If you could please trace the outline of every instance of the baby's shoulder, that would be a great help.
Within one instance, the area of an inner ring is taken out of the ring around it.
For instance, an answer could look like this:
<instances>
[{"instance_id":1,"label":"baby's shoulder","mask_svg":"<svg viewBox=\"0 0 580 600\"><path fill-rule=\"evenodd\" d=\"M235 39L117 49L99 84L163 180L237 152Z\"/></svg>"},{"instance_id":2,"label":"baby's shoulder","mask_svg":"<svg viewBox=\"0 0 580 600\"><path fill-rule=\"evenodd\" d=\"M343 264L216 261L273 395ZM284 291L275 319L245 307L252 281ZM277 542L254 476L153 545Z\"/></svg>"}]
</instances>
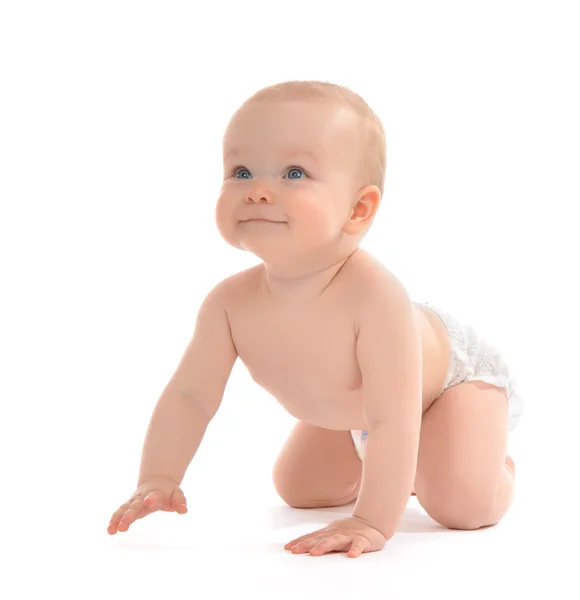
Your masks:
<instances>
[{"instance_id":1,"label":"baby's shoulder","mask_svg":"<svg viewBox=\"0 0 580 600\"><path fill-rule=\"evenodd\" d=\"M258 265L233 274L218 282L214 289L224 307L243 301L256 286L258 281L261 265Z\"/></svg>"},{"instance_id":2,"label":"baby's shoulder","mask_svg":"<svg viewBox=\"0 0 580 600\"><path fill-rule=\"evenodd\" d=\"M362 295L368 294L368 292L383 289L387 289L400 286L401 282L383 263L369 253L359 249L349 262L345 274L345 283L347 288Z\"/></svg>"},{"instance_id":3,"label":"baby's shoulder","mask_svg":"<svg viewBox=\"0 0 580 600\"><path fill-rule=\"evenodd\" d=\"M357 255L355 260L349 265L345 275L342 297L346 299L357 316L371 314L376 310L382 310L386 306L399 306L410 301L408 293L400 279L387 267L376 258L366 252Z\"/></svg>"}]
</instances>

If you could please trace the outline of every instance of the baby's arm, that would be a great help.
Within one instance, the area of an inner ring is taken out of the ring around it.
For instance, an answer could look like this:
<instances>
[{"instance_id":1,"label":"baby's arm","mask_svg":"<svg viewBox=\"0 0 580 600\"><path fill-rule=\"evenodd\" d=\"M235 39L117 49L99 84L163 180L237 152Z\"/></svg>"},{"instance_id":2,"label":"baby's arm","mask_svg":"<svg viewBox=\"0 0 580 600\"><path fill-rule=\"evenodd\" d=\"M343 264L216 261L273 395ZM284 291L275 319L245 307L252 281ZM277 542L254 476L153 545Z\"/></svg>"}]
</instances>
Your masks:
<instances>
[{"instance_id":1,"label":"baby's arm","mask_svg":"<svg viewBox=\"0 0 580 600\"><path fill-rule=\"evenodd\" d=\"M237 356L224 306L231 280L226 279L211 290L204 300L198 312L194 333L175 372L165 388L155 407L144 442L138 484L160 477L167 477L180 484L190 463L198 448L208 425L220 406L226 385Z\"/></svg>"},{"instance_id":2,"label":"baby's arm","mask_svg":"<svg viewBox=\"0 0 580 600\"><path fill-rule=\"evenodd\" d=\"M422 410L422 355L420 335L415 322L411 303L403 286L393 275L382 273L365 288L365 297L358 313L357 358L362 375L363 407L368 430L360 491L352 515L363 520L382 533L388 540L394 535L411 493L415 477Z\"/></svg>"}]
</instances>

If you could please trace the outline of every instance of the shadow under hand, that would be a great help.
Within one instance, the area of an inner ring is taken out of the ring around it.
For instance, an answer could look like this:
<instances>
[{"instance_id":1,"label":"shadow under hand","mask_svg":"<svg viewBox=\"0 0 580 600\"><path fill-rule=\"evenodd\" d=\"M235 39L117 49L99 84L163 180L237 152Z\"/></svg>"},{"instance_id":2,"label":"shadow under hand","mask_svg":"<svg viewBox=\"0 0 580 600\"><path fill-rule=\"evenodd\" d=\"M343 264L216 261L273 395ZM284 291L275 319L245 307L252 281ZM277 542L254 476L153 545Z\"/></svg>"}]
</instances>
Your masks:
<instances>
[{"instance_id":1,"label":"shadow under hand","mask_svg":"<svg viewBox=\"0 0 580 600\"><path fill-rule=\"evenodd\" d=\"M271 508L272 522L277 527L288 527L310 523L318 524L351 516L355 502L339 507L311 508L303 509L282 505ZM417 508L407 507L396 532L411 533L423 533L451 531L439 524Z\"/></svg>"}]
</instances>

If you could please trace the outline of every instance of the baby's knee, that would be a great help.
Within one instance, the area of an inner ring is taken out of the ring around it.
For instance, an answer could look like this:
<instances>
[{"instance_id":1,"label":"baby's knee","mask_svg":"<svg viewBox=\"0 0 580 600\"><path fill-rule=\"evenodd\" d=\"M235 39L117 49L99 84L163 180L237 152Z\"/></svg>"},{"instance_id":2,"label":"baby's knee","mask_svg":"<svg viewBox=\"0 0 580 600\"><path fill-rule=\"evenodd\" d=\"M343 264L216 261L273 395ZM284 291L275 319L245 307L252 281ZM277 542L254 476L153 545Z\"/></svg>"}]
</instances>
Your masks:
<instances>
[{"instance_id":1,"label":"baby's knee","mask_svg":"<svg viewBox=\"0 0 580 600\"><path fill-rule=\"evenodd\" d=\"M282 494L278 491L281 498L285 503L294 508L315 508L336 507L348 504L357 498L358 492L358 484L353 484L356 487L342 496L327 496L304 493L297 491Z\"/></svg>"},{"instance_id":2,"label":"baby's knee","mask_svg":"<svg viewBox=\"0 0 580 600\"><path fill-rule=\"evenodd\" d=\"M491 515L496 493L496 489L486 489L476 483L468 483L458 484L427 490L416 489L418 501L430 517L440 524L450 529L473 530L495 524Z\"/></svg>"},{"instance_id":3,"label":"baby's knee","mask_svg":"<svg viewBox=\"0 0 580 600\"><path fill-rule=\"evenodd\" d=\"M332 481L321 479L314 480L298 476L285 472L278 467L273 470L273 484L278 495L285 503L294 508L316 508L342 506L349 503L357 498L359 487L359 482Z\"/></svg>"}]
</instances>

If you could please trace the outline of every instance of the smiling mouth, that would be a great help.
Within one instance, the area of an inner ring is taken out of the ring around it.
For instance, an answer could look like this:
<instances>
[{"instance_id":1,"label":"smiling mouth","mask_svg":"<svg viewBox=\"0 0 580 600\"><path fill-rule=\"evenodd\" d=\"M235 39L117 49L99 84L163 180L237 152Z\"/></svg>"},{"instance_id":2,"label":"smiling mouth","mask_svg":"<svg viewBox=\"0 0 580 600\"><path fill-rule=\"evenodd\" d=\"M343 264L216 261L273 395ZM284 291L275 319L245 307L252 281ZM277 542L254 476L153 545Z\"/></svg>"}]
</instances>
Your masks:
<instances>
[{"instance_id":1,"label":"smiling mouth","mask_svg":"<svg viewBox=\"0 0 580 600\"><path fill-rule=\"evenodd\" d=\"M242 222L258 222L277 223L277 224L286 223L283 221L274 221L266 219L258 218L254 219L248 219L240 221Z\"/></svg>"}]
</instances>

